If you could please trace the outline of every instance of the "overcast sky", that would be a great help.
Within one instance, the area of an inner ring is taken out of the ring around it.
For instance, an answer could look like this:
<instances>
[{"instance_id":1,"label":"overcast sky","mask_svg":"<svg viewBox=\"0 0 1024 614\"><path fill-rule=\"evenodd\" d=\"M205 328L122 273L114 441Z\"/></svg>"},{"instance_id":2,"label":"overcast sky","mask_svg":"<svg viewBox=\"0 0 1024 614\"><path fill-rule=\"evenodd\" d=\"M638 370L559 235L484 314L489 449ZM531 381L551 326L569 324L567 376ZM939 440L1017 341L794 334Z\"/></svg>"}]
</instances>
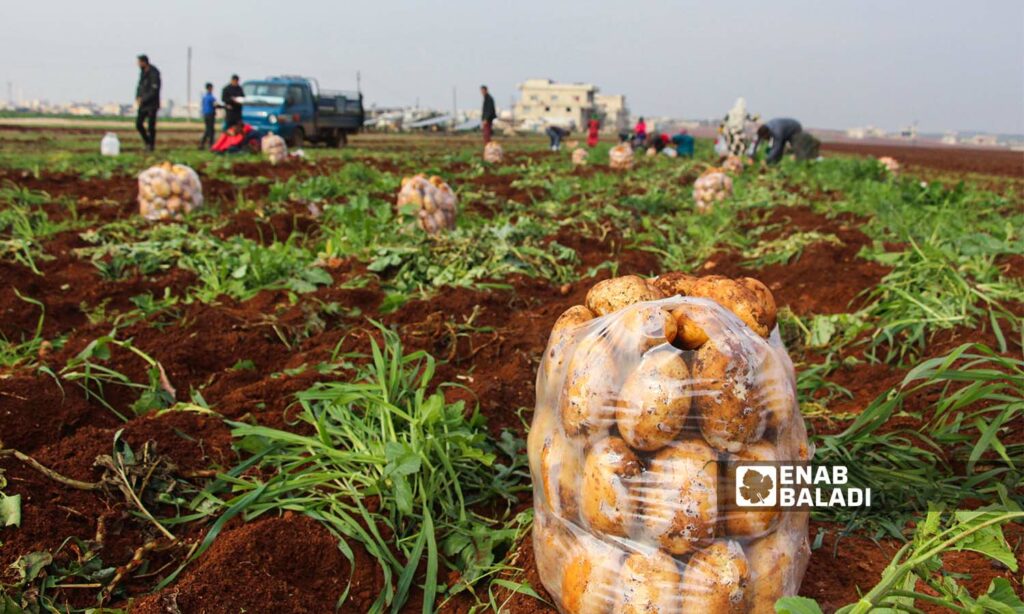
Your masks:
<instances>
[{"instance_id":1,"label":"overcast sky","mask_svg":"<svg viewBox=\"0 0 1024 614\"><path fill-rule=\"evenodd\" d=\"M917 121L922 131L973 130L1024 133L1024 3L1020 0L831 0L726 2L560 0L393 2L182 0L55 0L10 2L0 12L0 95L6 96L7 81L27 99L129 101L134 97L134 54L146 51L163 74L164 98L185 101L186 46L193 46L193 97L206 79L221 87L232 71L246 79L287 72L316 76L325 88L354 88L356 69L361 70L367 103L450 107L455 86L460 108L479 105L478 84L489 83L500 108L507 106L518 82L533 77L595 83L605 93L624 93L633 113L696 118L723 116L738 95L746 96L750 110L766 116L792 115L809 126L841 128L873 124L892 130Z\"/></svg>"}]
</instances>

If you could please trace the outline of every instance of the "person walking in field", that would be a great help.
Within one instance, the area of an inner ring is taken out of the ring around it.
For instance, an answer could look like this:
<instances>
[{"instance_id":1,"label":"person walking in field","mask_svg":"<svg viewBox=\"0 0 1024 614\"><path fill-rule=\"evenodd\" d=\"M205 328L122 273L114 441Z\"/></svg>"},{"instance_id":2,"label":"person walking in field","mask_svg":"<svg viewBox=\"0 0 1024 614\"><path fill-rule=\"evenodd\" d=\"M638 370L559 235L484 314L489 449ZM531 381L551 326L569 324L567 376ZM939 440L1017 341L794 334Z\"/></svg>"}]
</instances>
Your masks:
<instances>
[{"instance_id":1,"label":"person walking in field","mask_svg":"<svg viewBox=\"0 0 1024 614\"><path fill-rule=\"evenodd\" d=\"M485 144L490 142L492 137L493 122L497 117L495 105L493 98L490 94L486 85L482 85L480 89L483 97L483 102L481 118L481 126L483 135L483 139Z\"/></svg>"},{"instance_id":2,"label":"person walking in field","mask_svg":"<svg viewBox=\"0 0 1024 614\"><path fill-rule=\"evenodd\" d=\"M791 145L797 160L804 161L817 158L820 142L812 135L804 131L801 124L797 120L789 118L775 118L763 124L757 129L757 139L754 144L751 157L755 156L760 144L771 139L771 146L765 160L769 164L776 164L782 159L787 144Z\"/></svg>"},{"instance_id":3,"label":"person walking in field","mask_svg":"<svg viewBox=\"0 0 1024 614\"><path fill-rule=\"evenodd\" d=\"M600 123L599 120L595 118L591 118L588 123L588 130L587 143L588 147L593 148L598 144Z\"/></svg>"},{"instance_id":4,"label":"person walking in field","mask_svg":"<svg viewBox=\"0 0 1024 614\"><path fill-rule=\"evenodd\" d=\"M201 109L204 121L204 133L201 141L198 147L200 150L213 145L214 141L215 123L215 116L217 103L216 98L213 93L213 83L205 83L205 93L201 100Z\"/></svg>"},{"instance_id":5,"label":"person walking in field","mask_svg":"<svg viewBox=\"0 0 1024 614\"><path fill-rule=\"evenodd\" d=\"M159 70L150 63L147 55L143 54L137 56L137 63L140 69L140 75L137 87L136 96L137 114L136 127L143 140L146 151L154 151L155 147L157 114L160 106L160 98L161 80Z\"/></svg>"},{"instance_id":6,"label":"person walking in field","mask_svg":"<svg viewBox=\"0 0 1024 614\"><path fill-rule=\"evenodd\" d=\"M222 89L221 99L225 109L225 114L224 131L242 121L242 103L239 99L244 98L244 91L240 84L239 75L235 74L231 76L230 83Z\"/></svg>"}]
</instances>

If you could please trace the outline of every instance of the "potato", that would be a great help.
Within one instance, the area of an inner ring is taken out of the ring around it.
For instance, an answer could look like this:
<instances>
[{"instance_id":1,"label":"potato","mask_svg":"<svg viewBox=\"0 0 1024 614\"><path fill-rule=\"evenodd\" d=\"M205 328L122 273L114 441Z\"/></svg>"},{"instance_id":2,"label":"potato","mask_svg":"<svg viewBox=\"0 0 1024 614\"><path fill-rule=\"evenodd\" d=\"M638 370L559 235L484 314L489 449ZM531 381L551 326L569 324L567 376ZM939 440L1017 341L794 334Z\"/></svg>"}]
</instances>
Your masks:
<instances>
[{"instance_id":1,"label":"potato","mask_svg":"<svg viewBox=\"0 0 1024 614\"><path fill-rule=\"evenodd\" d=\"M617 349L630 355L641 353L657 345L674 342L677 332L677 323L670 313L663 308L652 305L636 305L624 309L621 318L609 326L609 336Z\"/></svg>"},{"instance_id":2,"label":"potato","mask_svg":"<svg viewBox=\"0 0 1024 614\"><path fill-rule=\"evenodd\" d=\"M562 601L565 611L570 614L601 614L609 612L618 592L621 561L621 553L616 549L606 545L596 539L583 535L577 542L577 546L568 559L562 575Z\"/></svg>"},{"instance_id":3,"label":"potato","mask_svg":"<svg viewBox=\"0 0 1024 614\"><path fill-rule=\"evenodd\" d=\"M563 572L566 562L577 547L575 536L560 522L546 513L538 510L535 516L533 527L533 550L538 572L546 588L554 594L560 594L562 589L561 584Z\"/></svg>"},{"instance_id":4,"label":"potato","mask_svg":"<svg viewBox=\"0 0 1024 614\"><path fill-rule=\"evenodd\" d=\"M576 346L568 365L565 388L560 401L560 410L564 429L568 435L600 435L614 423L615 406L618 378L618 368L608 341L594 333L583 338Z\"/></svg>"},{"instance_id":5,"label":"potato","mask_svg":"<svg viewBox=\"0 0 1024 614\"><path fill-rule=\"evenodd\" d=\"M716 453L702 441L694 439L674 443L657 453L642 477L638 491L642 506L643 537L673 554L679 555L689 553L714 539L717 520L717 496L718 466Z\"/></svg>"},{"instance_id":6,"label":"potato","mask_svg":"<svg viewBox=\"0 0 1024 614\"><path fill-rule=\"evenodd\" d=\"M672 296L677 295L688 296L691 287L699 279L692 275L679 272L672 272L658 276L652 283L667 296Z\"/></svg>"},{"instance_id":7,"label":"potato","mask_svg":"<svg viewBox=\"0 0 1024 614\"><path fill-rule=\"evenodd\" d=\"M164 178L155 178L150 185L152 190L158 197L165 198L169 197L171 193L171 189L169 184Z\"/></svg>"},{"instance_id":8,"label":"potato","mask_svg":"<svg viewBox=\"0 0 1024 614\"><path fill-rule=\"evenodd\" d=\"M720 337L708 341L695 352L692 368L694 383L694 407L698 416L700 429L707 442L719 450L737 453L746 443L759 439L763 434L765 427L762 408L757 404L754 372L748 356L738 339Z\"/></svg>"},{"instance_id":9,"label":"potato","mask_svg":"<svg viewBox=\"0 0 1024 614\"><path fill-rule=\"evenodd\" d=\"M753 290L747 284L719 276L710 276L701 278L692 286L690 296L705 298L712 300L731 311L757 334L763 337L768 337L775 325L775 317L774 300L770 305L766 304L758 291Z\"/></svg>"},{"instance_id":10,"label":"potato","mask_svg":"<svg viewBox=\"0 0 1024 614\"><path fill-rule=\"evenodd\" d=\"M578 518L579 511L581 466L580 457L582 450L582 442L571 441L555 428L546 437L540 452L540 464L541 484L551 510L560 517L571 519Z\"/></svg>"},{"instance_id":11,"label":"potato","mask_svg":"<svg viewBox=\"0 0 1024 614\"><path fill-rule=\"evenodd\" d=\"M590 310L599 316L603 316L635 303L665 298L661 291L641 277L633 275L628 275L601 281L593 286L587 294L585 304Z\"/></svg>"},{"instance_id":12,"label":"potato","mask_svg":"<svg viewBox=\"0 0 1024 614\"><path fill-rule=\"evenodd\" d=\"M626 379L618 396L616 419L620 434L627 444L638 450L649 451L660 449L674 439L683 428L690 411L692 394L689 383L690 373L681 353L674 347L666 346L651 350L644 355L639 364Z\"/></svg>"},{"instance_id":13,"label":"potato","mask_svg":"<svg viewBox=\"0 0 1024 614\"><path fill-rule=\"evenodd\" d=\"M681 578L677 564L673 558L660 551L655 551L649 554L636 553L629 556L622 565L621 578L621 585L615 605L614 614L682 614L687 611L680 610L680 582Z\"/></svg>"},{"instance_id":14,"label":"potato","mask_svg":"<svg viewBox=\"0 0 1024 614\"><path fill-rule=\"evenodd\" d=\"M587 456L584 464L582 484L580 492L582 516L592 530L609 535L627 536L629 525L634 515L636 498L631 491L633 481L640 474L642 467L638 459L621 438L607 437L594 445Z\"/></svg>"},{"instance_id":15,"label":"potato","mask_svg":"<svg viewBox=\"0 0 1024 614\"><path fill-rule=\"evenodd\" d=\"M697 553L689 560L683 576L683 587L682 612L725 614L740 614L748 611L750 573L747 559L739 545L732 541L719 541Z\"/></svg>"},{"instance_id":16,"label":"potato","mask_svg":"<svg viewBox=\"0 0 1024 614\"><path fill-rule=\"evenodd\" d=\"M755 540L746 548L746 554L749 564L751 579L749 588L750 612L774 612L774 603L783 596L794 593L798 587L793 577L803 566L795 564L794 557L799 546L792 538L792 534L784 531L778 531Z\"/></svg>"},{"instance_id":17,"label":"potato","mask_svg":"<svg viewBox=\"0 0 1024 614\"><path fill-rule=\"evenodd\" d=\"M779 507L767 508L737 508L734 500L735 490L734 480L729 480L728 487L724 489L726 499L724 511L720 512L720 519L724 529L723 534L732 537L757 537L773 531L778 524L781 512ZM778 460L774 446L766 441L758 441L750 444L745 448L730 458L731 464L742 463L773 462Z\"/></svg>"},{"instance_id":18,"label":"potato","mask_svg":"<svg viewBox=\"0 0 1024 614\"><path fill-rule=\"evenodd\" d=\"M697 349L701 346L708 340L708 336L704 329L688 315L694 309L686 304L673 310L671 313L676 322L677 331L676 338L676 344L684 349L691 350Z\"/></svg>"},{"instance_id":19,"label":"potato","mask_svg":"<svg viewBox=\"0 0 1024 614\"><path fill-rule=\"evenodd\" d=\"M787 376L784 364L773 348L768 348L764 353L756 375L757 388L756 393L756 402L766 409L766 423L768 427L778 430L791 421L798 409L794 386Z\"/></svg>"},{"instance_id":20,"label":"potato","mask_svg":"<svg viewBox=\"0 0 1024 614\"><path fill-rule=\"evenodd\" d=\"M764 284L756 279L748 277L745 277L735 280L750 289L758 298L764 311L763 319L766 324L771 324L769 332L774 329L777 318L777 306L773 295L770 289Z\"/></svg>"}]
</instances>

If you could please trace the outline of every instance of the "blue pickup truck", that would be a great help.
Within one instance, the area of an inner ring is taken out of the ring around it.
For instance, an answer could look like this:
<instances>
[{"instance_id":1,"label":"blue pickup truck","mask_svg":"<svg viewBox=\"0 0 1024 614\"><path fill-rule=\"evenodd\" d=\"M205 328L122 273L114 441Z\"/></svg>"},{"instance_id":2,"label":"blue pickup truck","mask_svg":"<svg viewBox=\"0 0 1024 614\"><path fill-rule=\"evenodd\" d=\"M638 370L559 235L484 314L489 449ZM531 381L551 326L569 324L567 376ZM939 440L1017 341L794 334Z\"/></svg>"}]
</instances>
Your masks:
<instances>
[{"instance_id":1,"label":"blue pickup truck","mask_svg":"<svg viewBox=\"0 0 1024 614\"><path fill-rule=\"evenodd\" d=\"M300 146L305 142L320 142L339 148L347 143L347 136L360 130L365 119L361 92L321 90L317 81L313 78L294 76L277 76L259 80L250 80L243 83L243 120L258 130L275 133L281 136L293 147Z\"/></svg>"}]
</instances>

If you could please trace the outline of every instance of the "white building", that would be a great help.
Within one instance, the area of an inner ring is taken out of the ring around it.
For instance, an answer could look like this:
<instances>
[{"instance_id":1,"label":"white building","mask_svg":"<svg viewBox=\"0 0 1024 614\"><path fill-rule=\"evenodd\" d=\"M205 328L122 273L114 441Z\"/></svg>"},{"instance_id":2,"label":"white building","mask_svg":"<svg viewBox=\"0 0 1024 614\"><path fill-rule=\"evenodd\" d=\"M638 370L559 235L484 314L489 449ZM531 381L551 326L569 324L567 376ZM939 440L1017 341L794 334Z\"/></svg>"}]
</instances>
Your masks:
<instances>
[{"instance_id":1,"label":"white building","mask_svg":"<svg viewBox=\"0 0 1024 614\"><path fill-rule=\"evenodd\" d=\"M520 97L514 108L514 116L517 122L521 122L526 129L537 129L549 124L557 125L578 130L586 125L595 109L594 98L598 88L592 84L576 83L557 83L547 79L529 79L519 85Z\"/></svg>"}]
</instances>

